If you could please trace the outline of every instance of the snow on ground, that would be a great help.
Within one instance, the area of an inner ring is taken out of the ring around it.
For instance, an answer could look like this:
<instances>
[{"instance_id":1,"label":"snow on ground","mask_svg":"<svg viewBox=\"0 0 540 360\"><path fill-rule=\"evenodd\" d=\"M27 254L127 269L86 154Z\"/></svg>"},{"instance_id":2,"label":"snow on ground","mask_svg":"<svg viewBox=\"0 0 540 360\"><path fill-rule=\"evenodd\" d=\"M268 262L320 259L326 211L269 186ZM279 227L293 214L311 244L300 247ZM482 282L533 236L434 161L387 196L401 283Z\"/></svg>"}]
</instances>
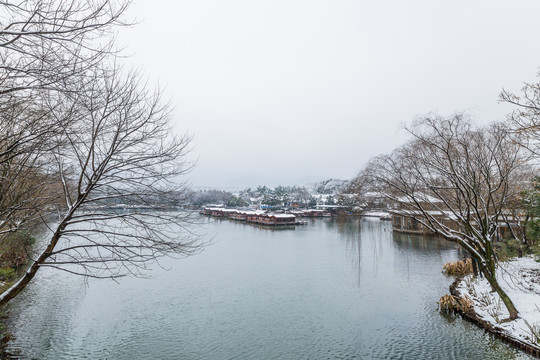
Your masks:
<instances>
[{"instance_id":1,"label":"snow on ground","mask_svg":"<svg viewBox=\"0 0 540 360\"><path fill-rule=\"evenodd\" d=\"M533 257L524 257L515 259L505 263L501 263L497 271L500 286L505 290L519 312L518 319L508 322L501 321L507 319L509 315L503 302L495 292L491 292L491 287L485 278L474 278L470 275L464 278L457 287L462 296L466 294L474 303L474 310L480 318L502 329L516 339L538 346L540 345L540 265Z\"/></svg>"}]
</instances>

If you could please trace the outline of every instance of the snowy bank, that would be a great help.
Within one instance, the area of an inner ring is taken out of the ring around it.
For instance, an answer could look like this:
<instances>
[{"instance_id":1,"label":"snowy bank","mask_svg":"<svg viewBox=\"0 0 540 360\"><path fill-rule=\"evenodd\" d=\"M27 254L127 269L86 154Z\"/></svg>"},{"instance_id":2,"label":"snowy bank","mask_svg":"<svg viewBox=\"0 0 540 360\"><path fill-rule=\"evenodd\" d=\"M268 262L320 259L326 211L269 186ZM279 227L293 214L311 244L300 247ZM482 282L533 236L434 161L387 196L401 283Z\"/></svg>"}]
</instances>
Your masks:
<instances>
[{"instance_id":1,"label":"snowy bank","mask_svg":"<svg viewBox=\"0 0 540 360\"><path fill-rule=\"evenodd\" d=\"M464 314L469 319L481 325L486 329L513 344L535 355L540 357L540 263L535 261L533 257L524 257L501 263L497 270L497 274L500 286L504 289L518 310L520 316L516 320L505 322L509 315L504 304L496 292L492 292L488 281L484 278L474 278L471 274L456 281L451 288L452 295L469 297L473 302L472 313Z\"/></svg>"}]
</instances>

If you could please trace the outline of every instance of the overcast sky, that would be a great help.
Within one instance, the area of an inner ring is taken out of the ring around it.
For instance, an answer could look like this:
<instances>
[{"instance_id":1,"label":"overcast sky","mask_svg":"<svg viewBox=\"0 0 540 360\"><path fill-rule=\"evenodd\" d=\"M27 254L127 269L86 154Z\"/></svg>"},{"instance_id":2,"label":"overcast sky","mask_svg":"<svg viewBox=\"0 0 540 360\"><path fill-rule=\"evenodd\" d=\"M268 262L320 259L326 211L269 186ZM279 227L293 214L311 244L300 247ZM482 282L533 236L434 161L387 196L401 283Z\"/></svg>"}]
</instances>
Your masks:
<instances>
[{"instance_id":1,"label":"overcast sky","mask_svg":"<svg viewBox=\"0 0 540 360\"><path fill-rule=\"evenodd\" d=\"M496 102L501 88L518 91L524 81L534 81L540 66L540 1L453 0L449 1L427 0L357 0L353 1L281 0L264 1L250 0L137 0L128 14L142 22L134 27L122 30L119 39L132 57L126 61L141 67L151 79L163 86L175 107L174 119L177 132L193 134L193 150L190 156L199 163L189 177L194 186L240 187L260 185L292 185L331 178L351 179L371 157L388 152L403 143L406 136L400 129L403 123L430 112L450 114L456 111L466 111L479 122L503 120L510 107Z\"/></svg>"}]
</instances>

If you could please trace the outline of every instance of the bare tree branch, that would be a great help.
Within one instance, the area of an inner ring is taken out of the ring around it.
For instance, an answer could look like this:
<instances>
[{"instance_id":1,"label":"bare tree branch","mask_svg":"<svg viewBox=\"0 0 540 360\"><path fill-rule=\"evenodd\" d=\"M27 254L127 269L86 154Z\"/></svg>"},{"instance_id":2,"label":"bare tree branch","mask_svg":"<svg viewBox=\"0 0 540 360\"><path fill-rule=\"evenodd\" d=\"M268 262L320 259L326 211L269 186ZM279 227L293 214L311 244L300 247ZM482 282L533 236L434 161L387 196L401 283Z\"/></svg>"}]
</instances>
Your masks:
<instances>
[{"instance_id":1,"label":"bare tree branch","mask_svg":"<svg viewBox=\"0 0 540 360\"><path fill-rule=\"evenodd\" d=\"M499 227L506 223L516 236L524 234L519 230L518 211L514 211L519 204L520 192L530 178L527 163L529 156L523 152L515 136L499 123L484 127L476 127L460 113L451 117L429 116L419 119L407 128L413 139L408 143L390 154L377 157L362 171L362 180L370 182L396 206L395 213L415 220L434 233L459 244L469 251L479 264L492 286L501 296L512 318L517 317L517 311L511 301L498 284L495 271L497 262L492 243L497 239Z\"/></svg>"}]
</instances>

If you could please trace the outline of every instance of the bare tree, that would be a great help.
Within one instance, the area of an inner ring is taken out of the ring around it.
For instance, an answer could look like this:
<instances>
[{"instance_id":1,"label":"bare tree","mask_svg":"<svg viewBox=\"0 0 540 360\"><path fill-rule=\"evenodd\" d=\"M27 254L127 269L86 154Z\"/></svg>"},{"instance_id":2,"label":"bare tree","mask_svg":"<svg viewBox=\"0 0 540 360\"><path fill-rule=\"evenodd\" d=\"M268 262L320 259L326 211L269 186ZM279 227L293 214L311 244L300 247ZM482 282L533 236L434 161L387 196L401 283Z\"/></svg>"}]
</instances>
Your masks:
<instances>
[{"instance_id":1,"label":"bare tree","mask_svg":"<svg viewBox=\"0 0 540 360\"><path fill-rule=\"evenodd\" d=\"M517 95L503 89L499 96L499 100L516 106L516 109L508 115L509 120L512 126L512 130L521 135L519 143L533 153L537 159L540 155L540 83L530 83L525 83L521 91L521 95Z\"/></svg>"},{"instance_id":2,"label":"bare tree","mask_svg":"<svg viewBox=\"0 0 540 360\"><path fill-rule=\"evenodd\" d=\"M199 248L198 238L191 233L189 213L155 211L156 204L165 205L178 202L184 193L183 185L176 185L191 165L184 160L190 138L171 136L169 106L162 103L160 92L149 92L136 73L124 74L115 64L117 57L113 30L119 25L126 25L120 20L130 1L100 0L23 0L15 2L0 0L0 234L19 230L28 222L47 214L51 205L60 198L64 212L59 221L51 227L51 237L42 250L34 256L32 265L20 280L0 296L1 306L18 294L30 282L41 267L52 267L73 273L96 278L115 278L130 274L144 276L146 267L161 256L190 254ZM119 210L118 203L129 207L130 211Z\"/></svg>"},{"instance_id":3,"label":"bare tree","mask_svg":"<svg viewBox=\"0 0 540 360\"><path fill-rule=\"evenodd\" d=\"M524 84L520 96L503 89L499 96L499 101L508 103L517 107L507 116L510 124L510 130L514 133L519 135L519 144L529 151L536 166L531 168L529 177L531 180L538 177L538 160L540 157L540 82L529 82ZM527 246L532 246L535 239L526 239Z\"/></svg>"},{"instance_id":4,"label":"bare tree","mask_svg":"<svg viewBox=\"0 0 540 360\"><path fill-rule=\"evenodd\" d=\"M114 52L114 39L113 28L123 24L121 17L129 5L128 1L118 2L111 0L30 0L12 1L0 1L0 95L37 89L58 89L65 91L66 85L75 81L79 81L86 71L101 63L105 57Z\"/></svg>"},{"instance_id":5,"label":"bare tree","mask_svg":"<svg viewBox=\"0 0 540 360\"><path fill-rule=\"evenodd\" d=\"M380 156L372 161L363 172L364 177L385 194L389 201L398 205L396 212L414 219L433 232L464 247L478 263L486 278L504 302L512 319L517 318L518 312L511 300L498 283L496 274L497 258L492 245L497 238L499 228L504 222L514 226L506 208L520 193L527 159L508 131L498 124L482 127L474 127L470 121L460 114L447 118L436 116L419 119L408 130L413 137L411 141L389 155Z\"/></svg>"},{"instance_id":6,"label":"bare tree","mask_svg":"<svg viewBox=\"0 0 540 360\"><path fill-rule=\"evenodd\" d=\"M130 2L109 0L31 0L11 1L0 1L0 235L19 230L43 214L44 207L54 203L55 185L43 156L53 145L52 141L72 119L51 116L51 108L60 105L62 94L75 91L85 82L93 81L90 70L114 54L114 29L120 25L126 25L120 19Z\"/></svg>"},{"instance_id":7,"label":"bare tree","mask_svg":"<svg viewBox=\"0 0 540 360\"><path fill-rule=\"evenodd\" d=\"M51 267L81 275L99 278L116 278L129 274L144 276L148 264L165 255L186 255L198 250L198 238L190 232L189 214L183 212L147 211L157 203L166 204L176 200L181 196L183 187L176 184L192 165L185 160L190 137L176 138L172 135L169 106L162 103L160 92L150 93L139 80L139 74L134 73L123 76L121 70L93 69L94 81L84 84L77 92L66 95L60 109L57 104L50 112L56 116L73 118L63 132L56 137L56 145L49 156L62 187L62 197L67 210L52 230L52 235L45 248L37 257L23 278L0 296L0 305L5 304L26 286L41 267ZM125 204L131 211L117 210L117 204Z\"/></svg>"},{"instance_id":8,"label":"bare tree","mask_svg":"<svg viewBox=\"0 0 540 360\"><path fill-rule=\"evenodd\" d=\"M3 235L20 230L41 216L45 208L53 206L55 201L55 181L48 170L48 166L43 155L51 149L51 142L46 139L58 134L64 124L63 122L52 122L49 113L44 111L37 100L29 101L13 96L8 102L0 104L0 242Z\"/></svg>"},{"instance_id":9,"label":"bare tree","mask_svg":"<svg viewBox=\"0 0 540 360\"><path fill-rule=\"evenodd\" d=\"M359 207L365 203L366 184L363 180L361 176L356 176L345 184L338 192L337 196L338 198L338 204L344 206Z\"/></svg>"}]
</instances>

